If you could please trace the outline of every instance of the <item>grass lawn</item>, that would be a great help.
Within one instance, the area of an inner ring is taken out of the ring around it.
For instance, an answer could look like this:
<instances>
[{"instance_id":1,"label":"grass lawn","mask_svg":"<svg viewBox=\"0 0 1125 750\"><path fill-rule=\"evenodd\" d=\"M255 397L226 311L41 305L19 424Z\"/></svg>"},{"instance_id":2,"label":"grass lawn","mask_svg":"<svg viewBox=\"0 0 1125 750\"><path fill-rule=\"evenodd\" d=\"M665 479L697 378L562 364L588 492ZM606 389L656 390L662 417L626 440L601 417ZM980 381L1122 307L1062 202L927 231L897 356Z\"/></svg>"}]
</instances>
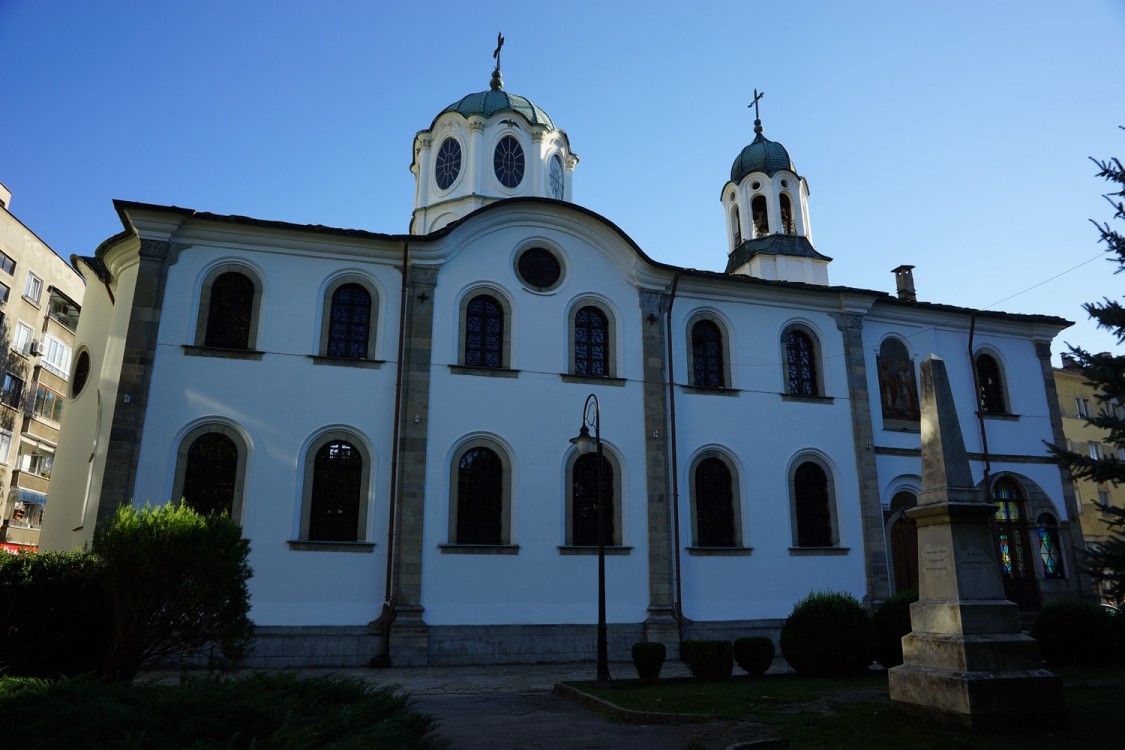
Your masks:
<instances>
[{"instance_id":1,"label":"grass lawn","mask_svg":"<svg viewBox=\"0 0 1125 750\"><path fill-rule=\"evenodd\" d=\"M636 680L618 680L612 689L601 687L595 682L570 683L583 691L624 708L645 712L702 713L728 720L761 722L774 728L777 736L787 738L794 748L852 748L868 750L882 746L934 750L965 749L996 750L1038 747L1061 749L1119 746L1121 734L1119 713L1125 699L1125 687L1067 688L1066 699L1072 727L1068 730L1048 732L1042 730L1019 734L983 734L915 718L892 708L889 702L886 673L872 673L850 679L804 678L790 675L759 678L735 677L723 682L703 682L688 678L663 680L656 686L646 686ZM1064 671L1065 680L1124 679L1125 671L1118 669Z\"/></svg>"}]
</instances>

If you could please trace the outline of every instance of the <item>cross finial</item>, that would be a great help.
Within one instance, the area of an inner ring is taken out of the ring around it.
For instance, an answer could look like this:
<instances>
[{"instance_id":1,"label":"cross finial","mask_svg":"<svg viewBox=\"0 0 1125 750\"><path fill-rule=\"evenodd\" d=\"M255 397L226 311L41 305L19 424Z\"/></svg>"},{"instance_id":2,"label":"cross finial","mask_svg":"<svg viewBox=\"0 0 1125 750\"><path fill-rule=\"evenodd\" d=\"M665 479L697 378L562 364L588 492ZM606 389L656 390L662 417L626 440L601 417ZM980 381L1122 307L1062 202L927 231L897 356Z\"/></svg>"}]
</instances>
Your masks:
<instances>
[{"instance_id":1,"label":"cross finial","mask_svg":"<svg viewBox=\"0 0 1125 750\"><path fill-rule=\"evenodd\" d=\"M497 42L497 46L492 56L496 59L496 70L500 70L500 57L501 49L503 45L505 40L502 33L498 32Z\"/></svg>"},{"instance_id":2,"label":"cross finial","mask_svg":"<svg viewBox=\"0 0 1125 750\"><path fill-rule=\"evenodd\" d=\"M754 92L754 97L752 102L747 106L755 108L755 133L762 133L759 109L759 100L764 97L764 92L759 93L755 87Z\"/></svg>"},{"instance_id":3,"label":"cross finial","mask_svg":"<svg viewBox=\"0 0 1125 750\"><path fill-rule=\"evenodd\" d=\"M496 65L492 75L490 86L491 90L498 91L502 89L503 83L500 67L500 53L505 40L502 33L498 32L497 41L497 45L493 55L496 60Z\"/></svg>"}]
</instances>

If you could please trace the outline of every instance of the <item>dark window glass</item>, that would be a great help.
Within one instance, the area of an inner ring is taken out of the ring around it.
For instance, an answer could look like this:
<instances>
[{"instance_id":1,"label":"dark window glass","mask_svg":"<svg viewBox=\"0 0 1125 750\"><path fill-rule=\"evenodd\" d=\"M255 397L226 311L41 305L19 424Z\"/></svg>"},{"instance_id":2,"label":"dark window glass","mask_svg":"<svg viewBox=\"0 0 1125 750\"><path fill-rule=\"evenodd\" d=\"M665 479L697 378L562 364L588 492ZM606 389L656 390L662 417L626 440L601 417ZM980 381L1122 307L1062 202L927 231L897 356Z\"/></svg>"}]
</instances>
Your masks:
<instances>
[{"instance_id":1,"label":"dark window glass","mask_svg":"<svg viewBox=\"0 0 1125 750\"><path fill-rule=\"evenodd\" d=\"M0 270L1 270L9 274L14 274L15 262L11 257L0 251Z\"/></svg>"},{"instance_id":2,"label":"dark window glass","mask_svg":"<svg viewBox=\"0 0 1125 750\"><path fill-rule=\"evenodd\" d=\"M254 299L254 285L249 278L239 272L227 272L218 276L211 284L205 341L205 346L239 349L249 348L250 329Z\"/></svg>"},{"instance_id":3,"label":"dark window glass","mask_svg":"<svg viewBox=\"0 0 1125 750\"><path fill-rule=\"evenodd\" d=\"M458 473L457 522L456 542L462 544L502 544L502 464L498 455L490 449L479 447L466 451L459 462Z\"/></svg>"},{"instance_id":4,"label":"dark window glass","mask_svg":"<svg viewBox=\"0 0 1125 750\"><path fill-rule=\"evenodd\" d=\"M208 433L195 440L188 451L182 494L184 503L203 515L217 514L231 515L237 478L238 453L237 448L231 439L219 433Z\"/></svg>"},{"instance_id":5,"label":"dark window glass","mask_svg":"<svg viewBox=\"0 0 1125 750\"><path fill-rule=\"evenodd\" d=\"M596 377L605 377L609 375L608 366L608 319L602 311L595 307L588 306L576 311L574 327L574 362L575 374Z\"/></svg>"},{"instance_id":6,"label":"dark window glass","mask_svg":"<svg viewBox=\"0 0 1125 750\"><path fill-rule=\"evenodd\" d=\"M367 355L370 326L371 298L367 290L357 284L344 284L333 293L332 299L327 350L327 356L354 359L366 359Z\"/></svg>"},{"instance_id":7,"label":"dark window glass","mask_svg":"<svg viewBox=\"0 0 1125 750\"><path fill-rule=\"evenodd\" d=\"M598 499L597 482L598 456L595 452L578 457L572 470L572 544L576 546L596 546L598 542ZM611 546L615 540L614 524L613 469L608 460L603 457L601 461L602 479L601 499L604 504L604 543Z\"/></svg>"},{"instance_id":8,"label":"dark window glass","mask_svg":"<svg viewBox=\"0 0 1125 750\"><path fill-rule=\"evenodd\" d=\"M357 537L359 505L362 489L363 459L356 447L345 441L332 441L321 447L314 458L312 491L310 504L309 539L321 541L355 541Z\"/></svg>"},{"instance_id":9,"label":"dark window glass","mask_svg":"<svg viewBox=\"0 0 1125 750\"><path fill-rule=\"evenodd\" d=\"M806 334L800 331L792 331L785 335L785 341L788 394L814 396L818 395L815 352L811 338Z\"/></svg>"},{"instance_id":10,"label":"dark window glass","mask_svg":"<svg viewBox=\"0 0 1125 750\"><path fill-rule=\"evenodd\" d=\"M465 365L475 367L500 368L504 365L502 358L503 350L504 314L498 300L485 294L472 298L467 307L465 339Z\"/></svg>"},{"instance_id":11,"label":"dark window glass","mask_svg":"<svg viewBox=\"0 0 1125 750\"><path fill-rule=\"evenodd\" d=\"M977 374L980 393L981 408L984 413L999 414L1007 413L999 367L996 361L991 355L983 354L977 356Z\"/></svg>"},{"instance_id":12,"label":"dark window glass","mask_svg":"<svg viewBox=\"0 0 1125 750\"><path fill-rule=\"evenodd\" d=\"M79 354L76 360L74 371L71 380L71 389L73 398L77 398L84 388L88 380L90 372L90 357L88 351L83 350Z\"/></svg>"},{"instance_id":13,"label":"dark window glass","mask_svg":"<svg viewBox=\"0 0 1125 750\"><path fill-rule=\"evenodd\" d=\"M3 380L2 386L0 386L0 402L8 405L14 408L19 408L22 398L24 382L10 373L6 373Z\"/></svg>"},{"instance_id":14,"label":"dark window glass","mask_svg":"<svg viewBox=\"0 0 1125 750\"><path fill-rule=\"evenodd\" d=\"M435 167L435 174L438 187L443 190L448 189L456 179L461 167L461 148L459 142L452 138L447 138L442 144L438 152Z\"/></svg>"},{"instance_id":15,"label":"dark window glass","mask_svg":"<svg viewBox=\"0 0 1125 750\"><path fill-rule=\"evenodd\" d=\"M732 479L730 471L724 462L716 458L707 458L700 462L696 470L695 479L698 545L706 547L735 547L735 536L733 505Z\"/></svg>"},{"instance_id":16,"label":"dark window glass","mask_svg":"<svg viewBox=\"0 0 1125 750\"><path fill-rule=\"evenodd\" d=\"M559 280L561 273L561 266L554 254L543 248L536 247L527 250L521 254L517 264L517 269L522 280L528 285L537 289L546 289L554 286Z\"/></svg>"},{"instance_id":17,"label":"dark window glass","mask_svg":"<svg viewBox=\"0 0 1125 750\"><path fill-rule=\"evenodd\" d=\"M694 324L692 328L693 385L700 387L720 388L725 387L723 342L720 329L713 321L703 320Z\"/></svg>"},{"instance_id":18,"label":"dark window glass","mask_svg":"<svg viewBox=\"0 0 1125 750\"><path fill-rule=\"evenodd\" d=\"M827 477L823 469L815 463L805 462L797 468L794 475L794 484L797 525L798 547L828 547L833 546L829 504Z\"/></svg>"},{"instance_id":19,"label":"dark window glass","mask_svg":"<svg viewBox=\"0 0 1125 750\"><path fill-rule=\"evenodd\" d=\"M499 181L508 188L515 188L521 183L524 173L525 166L523 149L518 140L512 136L504 136L497 145L494 154L494 170Z\"/></svg>"}]
</instances>

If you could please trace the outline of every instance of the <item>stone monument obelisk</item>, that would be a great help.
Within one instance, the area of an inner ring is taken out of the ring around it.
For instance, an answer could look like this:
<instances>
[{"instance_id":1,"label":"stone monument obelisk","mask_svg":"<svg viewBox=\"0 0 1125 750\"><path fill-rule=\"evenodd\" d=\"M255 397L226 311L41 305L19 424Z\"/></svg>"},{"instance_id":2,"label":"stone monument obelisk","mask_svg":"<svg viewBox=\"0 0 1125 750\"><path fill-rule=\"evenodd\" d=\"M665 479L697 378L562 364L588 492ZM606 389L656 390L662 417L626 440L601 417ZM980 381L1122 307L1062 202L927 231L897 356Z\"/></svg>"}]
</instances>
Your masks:
<instances>
[{"instance_id":1,"label":"stone monument obelisk","mask_svg":"<svg viewBox=\"0 0 1125 750\"><path fill-rule=\"evenodd\" d=\"M922 399L921 422L922 452L922 487L917 507L907 513L917 523L919 559L919 601L910 606L912 632L903 638L904 663L888 671L890 698L895 705L908 711L977 729L1065 725L1067 721L1061 678L1042 668L1036 640L1021 632L1018 606L1006 599L994 547L991 519L996 508L974 485L944 363L934 355L921 363Z\"/></svg>"}]
</instances>

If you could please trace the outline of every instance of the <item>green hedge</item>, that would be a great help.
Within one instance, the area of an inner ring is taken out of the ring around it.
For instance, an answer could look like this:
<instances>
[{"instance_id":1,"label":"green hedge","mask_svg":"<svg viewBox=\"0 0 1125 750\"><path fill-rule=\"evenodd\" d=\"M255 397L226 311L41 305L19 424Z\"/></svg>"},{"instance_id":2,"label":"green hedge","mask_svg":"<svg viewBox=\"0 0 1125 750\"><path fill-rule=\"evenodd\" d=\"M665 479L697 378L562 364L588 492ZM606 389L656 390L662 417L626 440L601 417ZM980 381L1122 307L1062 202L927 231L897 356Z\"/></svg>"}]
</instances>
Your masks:
<instances>
[{"instance_id":1,"label":"green hedge","mask_svg":"<svg viewBox=\"0 0 1125 750\"><path fill-rule=\"evenodd\" d=\"M657 681L664 662L666 658L666 648L664 644L657 642L637 642L631 648L631 656L639 677L642 681L651 683Z\"/></svg>"},{"instance_id":2,"label":"green hedge","mask_svg":"<svg viewBox=\"0 0 1125 750\"><path fill-rule=\"evenodd\" d=\"M1041 657L1050 665L1102 665L1120 662L1122 655L1117 619L1095 602L1069 598L1056 601L1044 606L1040 613L1032 632L1038 643Z\"/></svg>"},{"instance_id":3,"label":"green hedge","mask_svg":"<svg viewBox=\"0 0 1125 750\"><path fill-rule=\"evenodd\" d=\"M877 633L877 648L876 659L887 669L903 663L902 637L911 632L910 605L919 599L918 591L907 590L890 595L875 613L872 618Z\"/></svg>"},{"instance_id":4,"label":"green hedge","mask_svg":"<svg viewBox=\"0 0 1125 750\"><path fill-rule=\"evenodd\" d=\"M775 649L771 640L765 636L737 638L733 643L733 656L735 661L741 669L753 677L761 676L769 669L772 664L775 654Z\"/></svg>"},{"instance_id":5,"label":"green hedge","mask_svg":"<svg viewBox=\"0 0 1125 750\"><path fill-rule=\"evenodd\" d=\"M821 676L845 676L859 673L869 668L874 652L874 629L869 616L855 597L847 593L815 592L796 604L783 626L780 641L783 656L798 674Z\"/></svg>"},{"instance_id":6,"label":"green hedge","mask_svg":"<svg viewBox=\"0 0 1125 750\"><path fill-rule=\"evenodd\" d=\"M733 669L733 655L731 642L723 640L686 640L681 643L681 660L687 665L693 676L702 680L722 680L731 676Z\"/></svg>"}]
</instances>

